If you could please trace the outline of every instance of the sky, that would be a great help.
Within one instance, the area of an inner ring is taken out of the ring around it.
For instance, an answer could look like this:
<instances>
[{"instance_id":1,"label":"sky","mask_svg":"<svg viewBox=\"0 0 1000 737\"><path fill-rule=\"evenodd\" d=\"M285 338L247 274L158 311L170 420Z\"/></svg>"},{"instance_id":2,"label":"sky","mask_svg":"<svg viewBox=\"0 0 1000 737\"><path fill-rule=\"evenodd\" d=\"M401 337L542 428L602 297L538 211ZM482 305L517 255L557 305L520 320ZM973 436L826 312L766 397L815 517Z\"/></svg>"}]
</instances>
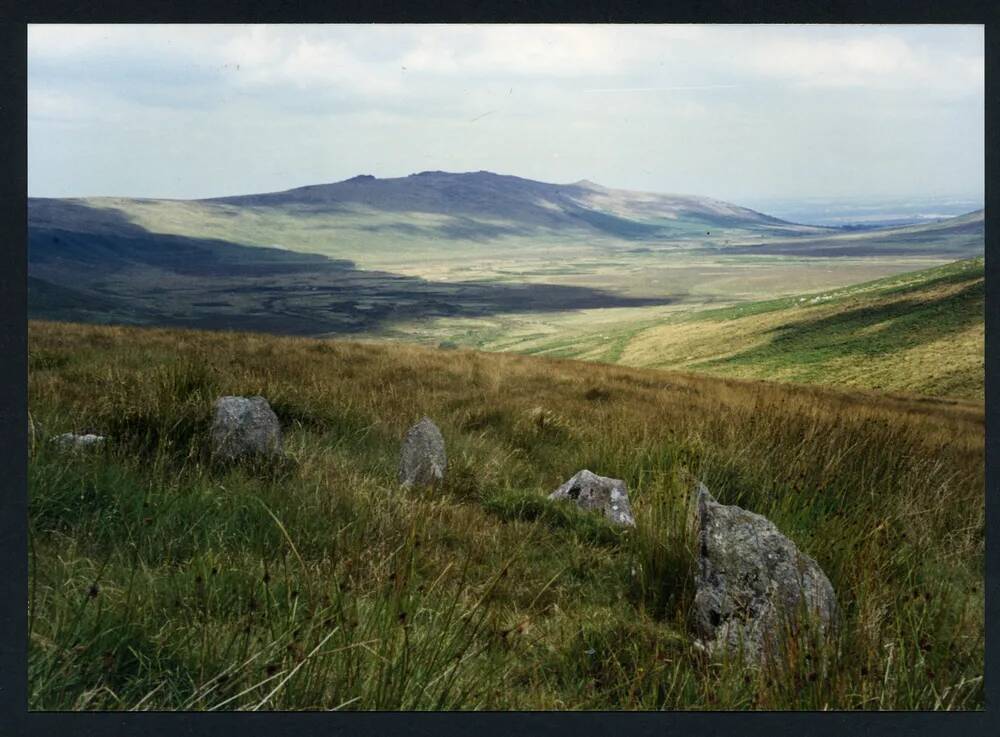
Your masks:
<instances>
[{"instance_id":1,"label":"sky","mask_svg":"<svg viewBox=\"0 0 1000 737\"><path fill-rule=\"evenodd\" d=\"M586 179L611 187L710 196L743 204L794 198L982 197L984 186L984 36L982 26L608 25L364 25L30 25L28 31L28 162L29 196L110 196L194 198L264 192L342 180L362 173L391 178L425 170L491 171L561 184Z\"/></svg>"}]
</instances>

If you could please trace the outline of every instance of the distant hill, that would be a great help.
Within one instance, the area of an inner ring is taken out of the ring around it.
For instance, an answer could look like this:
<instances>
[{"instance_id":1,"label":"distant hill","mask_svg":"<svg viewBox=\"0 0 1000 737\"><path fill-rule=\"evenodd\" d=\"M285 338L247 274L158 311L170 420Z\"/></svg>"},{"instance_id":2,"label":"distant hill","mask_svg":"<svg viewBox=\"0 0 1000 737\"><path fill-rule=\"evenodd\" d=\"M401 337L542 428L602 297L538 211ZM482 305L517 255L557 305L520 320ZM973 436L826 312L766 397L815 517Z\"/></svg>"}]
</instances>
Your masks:
<instances>
[{"instance_id":1,"label":"distant hill","mask_svg":"<svg viewBox=\"0 0 1000 737\"><path fill-rule=\"evenodd\" d=\"M308 186L279 192L210 199L200 202L231 205L240 207L299 208L328 211L358 206L382 212L421 213L510 221L515 229L539 227L592 229L620 237L658 236L670 232L671 226L680 223L719 226L802 230L797 226L743 207L705 197L657 194L611 189L585 180L571 184L553 184L489 172L457 173L427 171L405 177L381 179L368 175L357 176L341 182Z\"/></svg>"},{"instance_id":2,"label":"distant hill","mask_svg":"<svg viewBox=\"0 0 1000 737\"><path fill-rule=\"evenodd\" d=\"M900 255L931 252L959 257L981 252L984 236L984 209L962 215L919 224L863 230L850 229L816 236L808 235L802 238L774 240L761 245L742 244L735 249L747 254L838 257L843 256Z\"/></svg>"},{"instance_id":3,"label":"distant hill","mask_svg":"<svg viewBox=\"0 0 1000 737\"><path fill-rule=\"evenodd\" d=\"M485 172L467 173L424 172L400 178L383 179L362 175L340 182L307 186L279 192L187 201L98 197L70 199L29 198L29 230L35 237L48 231L121 237L167 235L355 259L361 257L391 262L425 257L428 249L461 257L487 243L504 248L584 243L627 247L639 241L700 246L709 236L743 238L764 233L773 238L829 234L829 229L791 224L750 209L706 197L655 194L611 189L586 181L562 185Z\"/></svg>"},{"instance_id":4,"label":"distant hill","mask_svg":"<svg viewBox=\"0 0 1000 737\"><path fill-rule=\"evenodd\" d=\"M586 180L570 184L554 184L488 172L456 173L433 171L382 180L366 174L335 183L305 186L284 191L197 200L130 199L126 198L29 199L29 229L125 235L138 229L157 233L356 259L360 256L380 266L426 256L428 248L460 258L485 243L503 249L584 243L606 247L659 247L718 250L733 248L739 254L817 255L934 254L943 248L954 257L978 255L982 250L983 212L918 225L857 231L791 223L738 205L703 196L648 193L608 188Z\"/></svg>"}]
</instances>

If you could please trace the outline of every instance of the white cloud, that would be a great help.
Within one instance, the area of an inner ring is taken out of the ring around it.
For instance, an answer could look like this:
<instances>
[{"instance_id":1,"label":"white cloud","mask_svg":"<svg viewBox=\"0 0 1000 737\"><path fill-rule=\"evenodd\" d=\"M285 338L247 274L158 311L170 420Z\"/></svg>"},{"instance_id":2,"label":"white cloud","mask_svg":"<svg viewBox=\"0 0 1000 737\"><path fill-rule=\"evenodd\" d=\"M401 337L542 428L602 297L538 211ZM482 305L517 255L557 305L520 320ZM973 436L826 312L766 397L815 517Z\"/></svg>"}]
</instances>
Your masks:
<instances>
[{"instance_id":1,"label":"white cloud","mask_svg":"<svg viewBox=\"0 0 1000 737\"><path fill-rule=\"evenodd\" d=\"M260 191L369 173L388 177L428 168L491 169L556 181L587 178L616 186L735 196L742 192L817 193L864 184L887 191L914 191L925 182L944 182L957 191L982 179L983 36L982 27L598 25L470 26L413 25L29 26L29 166L35 193L105 193L183 196ZM126 174L111 162L142 160Z\"/></svg>"},{"instance_id":2,"label":"white cloud","mask_svg":"<svg viewBox=\"0 0 1000 737\"><path fill-rule=\"evenodd\" d=\"M693 26L660 26L646 27L607 25L580 25L534 26L500 25L487 28L470 26L458 27L436 26L419 32L417 47L404 56L403 63L409 68L443 74L499 74L556 77L620 74L639 65L644 65L667 53L671 43L688 43L701 37L700 29Z\"/></svg>"},{"instance_id":3,"label":"white cloud","mask_svg":"<svg viewBox=\"0 0 1000 737\"><path fill-rule=\"evenodd\" d=\"M982 30L971 27L941 27L941 33L953 35L962 46L918 43L905 39L900 27L884 26L506 25L295 25L287 26L191 25L29 25L29 57L36 60L66 62L74 57L158 59L163 66L241 67L234 84L290 84L303 89L336 85L385 93L401 89L401 73L457 79L512 76L536 80L620 76L650 77L668 72L672 86L703 86L721 76L728 79L753 77L821 87L948 88L982 85L984 63Z\"/></svg>"},{"instance_id":4,"label":"white cloud","mask_svg":"<svg viewBox=\"0 0 1000 737\"><path fill-rule=\"evenodd\" d=\"M256 27L234 37L219 50L218 55L229 67L237 69L238 73L233 75L233 83L239 87L290 85L299 90L322 88L344 89L367 96L392 94L400 91L399 72L394 73L384 65L366 64L349 44L339 39L319 39L282 32L277 33L268 28Z\"/></svg>"},{"instance_id":5,"label":"white cloud","mask_svg":"<svg viewBox=\"0 0 1000 737\"><path fill-rule=\"evenodd\" d=\"M929 49L923 49L892 33L835 38L809 38L803 34L787 38L769 30L760 34L760 38L745 44L741 59L753 71L761 75L814 87L859 87L872 89L889 88L921 90L969 90L981 85L984 62L982 47L964 50L958 53L937 53Z\"/></svg>"}]
</instances>

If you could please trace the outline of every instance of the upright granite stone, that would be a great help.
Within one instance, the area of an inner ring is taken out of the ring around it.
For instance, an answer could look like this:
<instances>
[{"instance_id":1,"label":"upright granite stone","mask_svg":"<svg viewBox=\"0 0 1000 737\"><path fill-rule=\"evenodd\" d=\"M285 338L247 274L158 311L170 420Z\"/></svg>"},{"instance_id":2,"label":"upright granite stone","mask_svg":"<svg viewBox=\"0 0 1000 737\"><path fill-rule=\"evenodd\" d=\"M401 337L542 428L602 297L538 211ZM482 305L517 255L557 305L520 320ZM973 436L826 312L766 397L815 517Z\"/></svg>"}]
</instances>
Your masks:
<instances>
[{"instance_id":1,"label":"upright granite stone","mask_svg":"<svg viewBox=\"0 0 1000 737\"><path fill-rule=\"evenodd\" d=\"M62 450L81 451L96 448L102 446L107 439L103 436L88 433L88 434L63 433L52 438L52 442Z\"/></svg>"},{"instance_id":2,"label":"upright granite stone","mask_svg":"<svg viewBox=\"0 0 1000 737\"><path fill-rule=\"evenodd\" d=\"M602 512L609 521L618 526L635 527L635 522L630 505L627 488L623 480L599 476L586 469L580 471L549 496L550 500L571 500L584 510Z\"/></svg>"},{"instance_id":3,"label":"upright granite stone","mask_svg":"<svg viewBox=\"0 0 1000 737\"><path fill-rule=\"evenodd\" d=\"M813 559L805 555L766 518L736 506L718 504L701 483L696 487L699 555L693 617L700 644L711 653L741 654L748 663L762 663L777 651L787 633L800 632L805 625L816 626L820 634L833 624L837 615L835 595L829 580Z\"/></svg>"},{"instance_id":4,"label":"upright granite stone","mask_svg":"<svg viewBox=\"0 0 1000 737\"><path fill-rule=\"evenodd\" d=\"M444 480L447 464L444 440L438 428L429 418L425 417L409 429L402 443L398 474L400 484L405 487L420 486L432 486Z\"/></svg>"},{"instance_id":5,"label":"upright granite stone","mask_svg":"<svg viewBox=\"0 0 1000 737\"><path fill-rule=\"evenodd\" d=\"M254 459L273 459L283 455L282 434L279 421L266 399L260 396L249 397L225 396L216 400L213 406L214 413L211 431L212 455L217 460L227 462Z\"/></svg>"}]
</instances>

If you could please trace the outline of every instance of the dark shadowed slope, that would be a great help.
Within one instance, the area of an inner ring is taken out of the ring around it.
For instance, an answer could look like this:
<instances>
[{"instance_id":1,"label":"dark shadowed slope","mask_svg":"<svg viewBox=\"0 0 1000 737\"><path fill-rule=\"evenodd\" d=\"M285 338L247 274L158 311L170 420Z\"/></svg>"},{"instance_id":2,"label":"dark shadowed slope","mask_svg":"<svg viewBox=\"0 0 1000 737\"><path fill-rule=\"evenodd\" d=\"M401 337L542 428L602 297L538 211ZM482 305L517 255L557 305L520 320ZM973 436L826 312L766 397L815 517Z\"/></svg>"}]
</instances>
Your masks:
<instances>
[{"instance_id":1,"label":"dark shadowed slope","mask_svg":"<svg viewBox=\"0 0 1000 737\"><path fill-rule=\"evenodd\" d=\"M374 330L387 320L453 316L471 317L518 311L553 311L594 307L634 306L669 303L669 299L635 299L581 286L538 284L501 284L470 281L440 283L383 271L358 269L353 262L280 249L245 246L216 239L201 239L149 232L110 208L93 208L77 201L33 201L29 213L29 315L34 318L248 330L304 335ZM58 222L75 222L73 231L57 227Z\"/></svg>"}]
</instances>

